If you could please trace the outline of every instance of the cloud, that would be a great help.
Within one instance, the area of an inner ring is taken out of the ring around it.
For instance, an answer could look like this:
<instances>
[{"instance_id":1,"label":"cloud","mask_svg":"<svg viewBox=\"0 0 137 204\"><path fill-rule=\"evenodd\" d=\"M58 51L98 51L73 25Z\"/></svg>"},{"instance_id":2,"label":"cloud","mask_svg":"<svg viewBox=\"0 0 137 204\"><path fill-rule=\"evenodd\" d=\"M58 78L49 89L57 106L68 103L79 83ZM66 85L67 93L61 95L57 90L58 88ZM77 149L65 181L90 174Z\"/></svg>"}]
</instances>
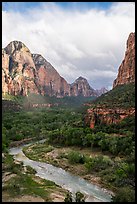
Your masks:
<instances>
[{"instance_id":1,"label":"cloud","mask_svg":"<svg viewBox=\"0 0 137 204\"><path fill-rule=\"evenodd\" d=\"M42 3L38 6L27 10L24 12L15 11L12 9L2 12L2 46L5 47L11 40L20 40L30 49L32 53L41 53L69 83L71 83L80 76L82 76L88 79L90 84L94 89L103 87L101 86L111 87L115 78L116 78L119 66L123 59L126 47L126 43L129 33L135 31L135 6L133 3L125 2L113 3L111 7L105 10L102 9L92 8L82 10L77 8L76 6L72 9L65 9L52 2L48 3Z\"/></svg>"}]
</instances>

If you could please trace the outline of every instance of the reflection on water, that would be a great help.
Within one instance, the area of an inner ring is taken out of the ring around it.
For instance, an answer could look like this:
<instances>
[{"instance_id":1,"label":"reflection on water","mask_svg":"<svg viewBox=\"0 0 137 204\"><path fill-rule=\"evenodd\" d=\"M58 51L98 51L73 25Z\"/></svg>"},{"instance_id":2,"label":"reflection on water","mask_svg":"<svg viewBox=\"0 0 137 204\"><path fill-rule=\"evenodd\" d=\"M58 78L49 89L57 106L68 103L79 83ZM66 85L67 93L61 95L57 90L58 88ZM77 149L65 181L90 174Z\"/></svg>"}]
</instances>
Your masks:
<instances>
[{"instance_id":1,"label":"reflection on water","mask_svg":"<svg viewBox=\"0 0 137 204\"><path fill-rule=\"evenodd\" d=\"M33 161L26 157L22 151L22 149L24 145L21 145L23 146L12 148L10 150L10 154L13 155L14 155L14 159L18 161L23 161L24 165L28 165L35 169L37 173L35 174L38 176L44 179L47 179L53 181L57 184L61 186L65 189L69 190L74 196L75 192L79 191L85 194L86 196L86 201L89 202L110 202L111 200L111 196L106 192L105 192L99 187L95 185L90 183L82 178L81 178L78 176L73 175L70 173L66 171L61 168L53 166L53 165L42 162Z\"/></svg>"}]
</instances>

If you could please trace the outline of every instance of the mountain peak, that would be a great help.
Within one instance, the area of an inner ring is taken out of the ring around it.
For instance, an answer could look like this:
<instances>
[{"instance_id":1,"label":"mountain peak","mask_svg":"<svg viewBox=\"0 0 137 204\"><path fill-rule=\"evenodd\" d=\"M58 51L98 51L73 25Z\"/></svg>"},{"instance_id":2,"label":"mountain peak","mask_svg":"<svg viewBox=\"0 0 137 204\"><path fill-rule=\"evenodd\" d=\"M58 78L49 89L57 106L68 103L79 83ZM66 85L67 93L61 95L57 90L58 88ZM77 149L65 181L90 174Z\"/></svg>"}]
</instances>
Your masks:
<instances>
[{"instance_id":1,"label":"mountain peak","mask_svg":"<svg viewBox=\"0 0 137 204\"><path fill-rule=\"evenodd\" d=\"M97 95L100 96L105 93L109 91L104 87L101 88L96 90Z\"/></svg>"},{"instance_id":2,"label":"mountain peak","mask_svg":"<svg viewBox=\"0 0 137 204\"><path fill-rule=\"evenodd\" d=\"M87 80L88 79L86 79L81 76L77 78L71 85L71 95L75 96L79 96L81 95L87 97L92 96L96 96L95 90L92 88L90 86Z\"/></svg>"},{"instance_id":3,"label":"mountain peak","mask_svg":"<svg viewBox=\"0 0 137 204\"><path fill-rule=\"evenodd\" d=\"M76 81L87 81L87 79L81 76L77 78Z\"/></svg>"},{"instance_id":4,"label":"mountain peak","mask_svg":"<svg viewBox=\"0 0 137 204\"><path fill-rule=\"evenodd\" d=\"M5 50L7 54L11 55L16 51L20 51L29 52L30 54L30 50L26 47L26 45L20 41L12 41L3 49Z\"/></svg>"}]
</instances>

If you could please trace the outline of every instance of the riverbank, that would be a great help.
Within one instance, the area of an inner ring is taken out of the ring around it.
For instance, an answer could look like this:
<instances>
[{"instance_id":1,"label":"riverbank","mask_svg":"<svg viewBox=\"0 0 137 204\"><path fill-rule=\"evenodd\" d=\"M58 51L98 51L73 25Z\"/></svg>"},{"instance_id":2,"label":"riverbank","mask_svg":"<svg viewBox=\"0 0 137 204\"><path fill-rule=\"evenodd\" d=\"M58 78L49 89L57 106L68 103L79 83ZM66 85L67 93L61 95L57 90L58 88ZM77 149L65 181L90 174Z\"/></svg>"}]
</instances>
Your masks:
<instances>
[{"instance_id":1,"label":"riverbank","mask_svg":"<svg viewBox=\"0 0 137 204\"><path fill-rule=\"evenodd\" d=\"M79 152L84 155L92 157L102 155L102 152L97 150L92 152L90 148L83 148L83 149L79 147L54 147L45 143L43 144L34 144L27 147L28 148L24 147L23 150L24 154L29 158L36 161L45 162L61 168L77 176L79 176L84 179L98 186L104 190L102 191L109 193L110 195L114 195L114 192L111 192L115 190L116 189L112 188L110 189L106 183L103 183L101 177L99 176L95 173L89 173L86 168L85 165L81 164L70 164L70 162L68 160L67 156L71 151L75 151Z\"/></svg>"},{"instance_id":2,"label":"riverbank","mask_svg":"<svg viewBox=\"0 0 137 204\"><path fill-rule=\"evenodd\" d=\"M35 175L36 171L29 166L24 166L22 162L17 161L13 160L12 156L6 153L3 155L2 168L2 202L63 202L66 195L68 191L55 184L54 182L44 179L40 178L40 177Z\"/></svg>"},{"instance_id":3,"label":"riverbank","mask_svg":"<svg viewBox=\"0 0 137 204\"><path fill-rule=\"evenodd\" d=\"M31 160L27 157L25 155L22 151L23 147L22 145L21 147L11 148L10 150L10 154L15 156L14 157L14 158L17 162L20 161L26 166L28 165L37 172L36 175L43 179L43 178L47 180L47 179L54 182L58 185L67 190L71 192L75 200L75 194L79 191L85 195L85 201L88 202L111 202L111 196L106 192L100 188L96 185L89 182L79 176L75 176L74 174L70 174L69 172L62 169L63 168L55 167L55 165L47 164L46 162L42 162ZM44 151L51 151L51 147L47 147L49 148ZM44 147L44 144L37 144L39 147L39 145L43 145Z\"/></svg>"}]
</instances>

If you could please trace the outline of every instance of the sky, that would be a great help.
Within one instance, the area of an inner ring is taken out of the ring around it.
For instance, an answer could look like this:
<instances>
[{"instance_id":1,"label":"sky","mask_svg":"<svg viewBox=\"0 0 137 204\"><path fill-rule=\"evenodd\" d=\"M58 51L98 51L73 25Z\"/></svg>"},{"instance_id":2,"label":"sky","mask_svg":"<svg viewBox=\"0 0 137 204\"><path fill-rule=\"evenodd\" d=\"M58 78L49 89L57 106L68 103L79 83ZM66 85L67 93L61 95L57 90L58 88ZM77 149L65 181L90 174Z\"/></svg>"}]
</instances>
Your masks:
<instances>
[{"instance_id":1,"label":"sky","mask_svg":"<svg viewBox=\"0 0 137 204\"><path fill-rule=\"evenodd\" d=\"M105 87L110 90L114 80L117 77L118 69L124 57L126 46L126 42L128 37L131 32L135 32L135 4L132 2L2 2L2 48L6 47L11 41L16 40L23 42L30 50L33 53L41 54L45 59L51 63L61 76L65 78L68 83L73 83L75 79L81 76L87 79L91 87L95 89L99 89Z\"/></svg>"}]
</instances>

